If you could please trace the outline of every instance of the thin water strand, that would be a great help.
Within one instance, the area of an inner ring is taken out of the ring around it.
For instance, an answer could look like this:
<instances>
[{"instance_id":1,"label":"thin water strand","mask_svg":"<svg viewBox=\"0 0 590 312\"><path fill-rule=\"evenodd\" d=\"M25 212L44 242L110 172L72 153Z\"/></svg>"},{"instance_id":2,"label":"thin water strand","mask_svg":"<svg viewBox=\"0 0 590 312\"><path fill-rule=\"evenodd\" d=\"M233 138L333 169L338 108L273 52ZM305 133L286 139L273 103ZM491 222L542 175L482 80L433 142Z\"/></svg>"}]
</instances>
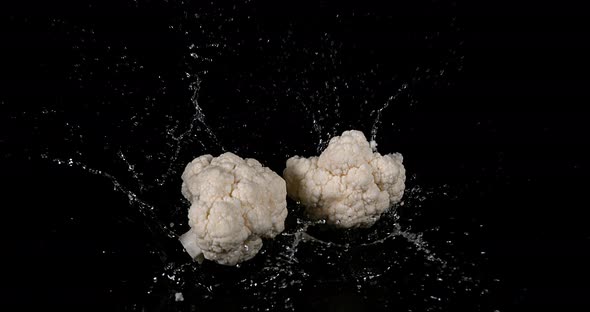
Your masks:
<instances>
[{"instance_id":1,"label":"thin water strand","mask_svg":"<svg viewBox=\"0 0 590 312\"><path fill-rule=\"evenodd\" d=\"M375 116L375 117L371 131L371 141L375 141L379 128L381 124L381 118L384 110L386 110L390 105L392 103L398 99L401 95L405 93L408 88L408 83L403 83L397 90L395 94L390 96L385 102L382 107L372 112Z\"/></svg>"},{"instance_id":2,"label":"thin water strand","mask_svg":"<svg viewBox=\"0 0 590 312\"><path fill-rule=\"evenodd\" d=\"M92 168L82 162L69 158L66 160L58 158L49 159L48 155L42 155L42 158L47 159L56 164L79 169L93 175L105 178L111 182L114 190L126 196L130 205L139 207L139 211L146 219L150 221L150 224L155 224L158 230L166 236L170 238L177 238L177 236L166 224L162 224L154 214L155 207L152 205L139 198L137 194L130 190L119 182L116 177L107 172Z\"/></svg>"}]
</instances>

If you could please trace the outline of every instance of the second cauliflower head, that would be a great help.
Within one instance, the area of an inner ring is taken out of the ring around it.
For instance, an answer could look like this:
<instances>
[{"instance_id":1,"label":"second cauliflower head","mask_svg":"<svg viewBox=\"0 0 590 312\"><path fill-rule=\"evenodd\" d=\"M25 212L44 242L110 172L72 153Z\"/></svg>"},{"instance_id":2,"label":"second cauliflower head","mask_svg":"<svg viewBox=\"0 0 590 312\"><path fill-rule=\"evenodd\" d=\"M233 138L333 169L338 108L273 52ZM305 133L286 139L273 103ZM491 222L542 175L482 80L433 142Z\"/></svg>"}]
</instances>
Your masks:
<instances>
[{"instance_id":1,"label":"second cauliflower head","mask_svg":"<svg viewBox=\"0 0 590 312\"><path fill-rule=\"evenodd\" d=\"M373 140L370 144L361 131L352 130L343 132L341 136L333 137L326 148L319 157L306 158L295 156L288 159L283 175L287 185L287 192L289 196L306 207L306 211L313 219L325 219L327 223L341 228L368 227L373 225L390 206L400 201L403 195L405 187L405 172L402 155L398 153L382 155L375 151L376 144Z\"/></svg>"},{"instance_id":2,"label":"second cauliflower head","mask_svg":"<svg viewBox=\"0 0 590 312\"><path fill-rule=\"evenodd\" d=\"M284 221L287 215L285 181L277 174L254 159L244 159L232 153L226 153L216 157L209 155L200 156L189 163L182 174L182 193L191 203L188 214L191 230L181 236L180 240L191 256L196 259L205 258L224 265L233 265L253 258L262 247L262 238L272 238L284 230Z\"/></svg>"}]
</instances>

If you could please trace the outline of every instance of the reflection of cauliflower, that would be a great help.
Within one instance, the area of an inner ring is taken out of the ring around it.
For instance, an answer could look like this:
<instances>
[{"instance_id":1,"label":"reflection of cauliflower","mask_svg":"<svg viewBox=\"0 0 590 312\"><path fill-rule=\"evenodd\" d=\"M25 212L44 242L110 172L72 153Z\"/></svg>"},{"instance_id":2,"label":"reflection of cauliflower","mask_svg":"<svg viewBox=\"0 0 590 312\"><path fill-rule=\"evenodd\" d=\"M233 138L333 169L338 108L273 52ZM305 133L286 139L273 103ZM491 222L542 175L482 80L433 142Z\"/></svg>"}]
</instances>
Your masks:
<instances>
[{"instance_id":1,"label":"reflection of cauliflower","mask_svg":"<svg viewBox=\"0 0 590 312\"><path fill-rule=\"evenodd\" d=\"M343 228L360 227L370 227L391 205L400 201L403 195L405 184L405 170L403 166L401 154L382 155L372 150L376 147L375 141L368 142L361 131L351 130L331 139L328 146L319 157L304 158L297 156L289 158L283 174L287 184L287 191L290 197L302 203L311 217L317 219L326 219L327 223Z\"/></svg>"},{"instance_id":2,"label":"reflection of cauliflower","mask_svg":"<svg viewBox=\"0 0 590 312\"><path fill-rule=\"evenodd\" d=\"M262 247L261 237L272 238L284 230L284 221L287 215L285 181L278 175L254 159L243 159L232 153L226 153L215 158L210 155L204 155L195 159L187 165L182 175L182 194L192 203L188 214L191 230L181 236L180 240L185 248L192 257L201 260L205 258L226 265L233 265L253 258Z\"/></svg>"}]
</instances>

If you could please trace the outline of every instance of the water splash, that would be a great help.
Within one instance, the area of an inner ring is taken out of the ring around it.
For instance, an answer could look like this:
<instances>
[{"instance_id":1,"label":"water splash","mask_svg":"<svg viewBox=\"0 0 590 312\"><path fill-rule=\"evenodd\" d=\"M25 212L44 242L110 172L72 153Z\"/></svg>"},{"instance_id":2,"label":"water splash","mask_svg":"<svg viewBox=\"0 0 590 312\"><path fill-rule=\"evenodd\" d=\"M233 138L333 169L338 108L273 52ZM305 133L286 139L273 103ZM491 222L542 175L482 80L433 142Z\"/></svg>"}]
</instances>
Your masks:
<instances>
[{"instance_id":1,"label":"water splash","mask_svg":"<svg viewBox=\"0 0 590 312\"><path fill-rule=\"evenodd\" d=\"M386 236L372 241L356 245L336 243L319 239L303 231L301 234L303 241L307 241L322 244L329 247L336 247L344 249L345 251L352 248L359 248L372 246L382 244L386 241L397 237L401 237L405 239L415 247L419 251L423 252L427 260L440 265L444 268L448 263L439 257L432 251L427 242L424 241L421 233L413 233L407 230L403 230L400 224L396 222L386 235Z\"/></svg>"},{"instance_id":2,"label":"water splash","mask_svg":"<svg viewBox=\"0 0 590 312\"><path fill-rule=\"evenodd\" d=\"M310 228L326 226L325 220L309 220L302 216L298 216L293 227L288 228L273 241L266 241L263 249L251 263L245 263L233 269L197 265L182 253L164 261L162 267L154 276L151 284L147 289L146 295L159 297L169 305L178 304L176 293L181 292L186 302L193 302L197 298L206 302L235 288L255 298L264 298L266 304L244 303L244 307L254 310L263 310L277 308L294 311L296 307L289 293L301 291L306 283L313 275L309 268L321 263L335 270L343 270L338 276L318 282L325 283L334 283L355 281L358 291L362 293L378 286L380 282L391 274L396 274L402 264L398 258L381 259L382 265L375 267L367 263L361 270L353 269L348 271L340 267L340 263L348 258L352 254L364 253L363 250L390 248L389 244L402 237L414 250L422 254L423 259L435 266L433 278L457 287L463 287L472 291L481 291L479 281L464 273L461 268L464 263L450 263L456 259L440 256L428 242L424 240L422 233L409 230L400 224L399 209L418 209L429 196L439 195L447 192L438 190L426 190L420 187L409 187L403 204L384 214L372 231L358 242L338 242L319 238L309 232ZM43 157L58 165L75 168L110 181L114 190L126 196L131 207L136 207L144 217L153 233L176 240L176 234L154 214L156 207L142 199L111 174L91 167L72 158L63 159ZM238 270L233 273L237 275L231 286L221 282L224 270ZM440 296L432 295L433 306L442 305L445 301ZM290 211L299 211L300 207L290 207ZM155 252L165 254L165 250L155 250ZM120 151L119 157L125 159L124 154ZM411 176L410 183L416 182ZM133 165L128 166L133 172Z\"/></svg>"},{"instance_id":3,"label":"water splash","mask_svg":"<svg viewBox=\"0 0 590 312\"><path fill-rule=\"evenodd\" d=\"M404 82L394 95L391 95L379 109L373 111L371 115L375 115L374 120L371 130L371 141L375 141L381 122L382 115L384 110L385 110L402 95L406 93L408 89L408 84Z\"/></svg>"},{"instance_id":4,"label":"water splash","mask_svg":"<svg viewBox=\"0 0 590 312\"><path fill-rule=\"evenodd\" d=\"M180 291L190 298L191 294L205 303L216 297L239 289L242 295L260 299L256 303L244 302L242 307L259 311L276 308L292 311L296 309L291 296L284 294L298 293L315 274L309 270L322 265L339 272L337 276L323 280L314 280L313 283L334 283L355 281L358 291L362 293L376 287L389 276L397 274L405 261L410 261L416 257L421 258L432 265L431 273L426 273L426 277L437 283L446 283L447 287L453 287L454 291L480 291L480 282L461 270L466 263L461 262L457 263L454 257L438 254L433 246L425 240L422 233L414 232L400 224L400 216L396 211L400 209L417 209L432 193L441 194L440 190L425 190L419 187L411 187L408 192L404 205L385 213L368 235L357 242L340 242L319 238L309 232L310 228L326 226L325 220L309 220L299 215L294 225L271 241L266 241L262 251L251 261L239 265L235 268L197 265L186 256L181 260L174 263L169 263L156 275L149 292L159 292L160 296L171 298ZM401 258L384 258L373 264L372 259L358 269L347 269L342 263L347 263L352 254L364 254L366 250L383 250L402 238L418 254L407 253ZM432 307L443 306L447 300L443 295L430 294L433 298L428 299ZM233 282L220 283L220 279L228 279L225 273L230 271L236 275ZM290 211L298 211L299 207L290 207Z\"/></svg>"},{"instance_id":5,"label":"water splash","mask_svg":"<svg viewBox=\"0 0 590 312\"><path fill-rule=\"evenodd\" d=\"M122 150L118 150L117 155L125 164L128 171L131 175L136 183L138 187L141 192L145 190L145 185L143 181L140 177L141 173L140 173L135 169L135 165L134 165L130 163L125 155Z\"/></svg>"},{"instance_id":6,"label":"water splash","mask_svg":"<svg viewBox=\"0 0 590 312\"><path fill-rule=\"evenodd\" d=\"M158 221L158 219L154 212L156 207L143 200L135 193L118 181L118 179L110 173L93 168L81 162L71 158L65 159L55 158L51 158L46 154L42 154L41 157L58 165L72 168L79 169L92 175L98 176L106 179L113 185L113 190L126 196L129 204L132 207L137 207L139 211L149 223L148 224L153 231L169 238L176 238L177 236L169 227L169 226ZM120 155L124 155L121 152Z\"/></svg>"},{"instance_id":7,"label":"water splash","mask_svg":"<svg viewBox=\"0 0 590 312\"><path fill-rule=\"evenodd\" d=\"M187 139L188 138L195 135L195 130L204 130L212 140L222 151L226 151L225 147L220 142L213 130L206 122L205 115L199 104L199 94L201 87L202 80L196 76L196 80L190 84L189 88L192 92L191 98L190 100L193 105L194 111L187 129L178 135L174 135L174 129L169 130L168 134L173 143L174 148L171 156L168 162L168 167L166 171L158 181L158 185L162 186L169 181L170 176L177 173L173 169L177 162L182 149L184 146ZM205 151L207 147L202 140L197 140Z\"/></svg>"},{"instance_id":8,"label":"water splash","mask_svg":"<svg viewBox=\"0 0 590 312\"><path fill-rule=\"evenodd\" d=\"M292 226L272 241L266 241L262 251L250 262L242 264L239 268L221 268L206 264L197 266L180 248L180 244L171 247L170 256L160 268L155 270L152 282L146 293L151 297L159 297L166 304L174 307L176 293L183 293L184 302L212 303L214 296L226 297L234 291L254 300L243 303L242 308L250 310L295 310L291 294L301 293L303 288L311 284L323 286L333 282L355 282L358 293L396 280L395 274L406 262L425 263L409 280L414 280L428 267L433 269L419 277L429 280L444 279L449 287L457 291L461 288L477 289L478 281L462 270L474 264L464 260L457 260L426 238L423 232L413 230L393 211L383 216L373 231L350 242L333 241L314 234L311 229L325 225L322 221L310 221L300 214ZM318 138L317 153L321 151L336 132L349 129L343 113L342 102L348 102L359 108L353 119L371 122L371 140L375 140L389 108L401 103L400 98L409 93L408 83L404 83L377 109L362 110L382 100L369 97L374 93L372 81L391 79L392 75L379 77L364 68L361 73L342 72L342 43L327 33L322 35L318 49L312 51L307 48L307 41L287 36L279 38L265 38L270 34L260 34L260 46L272 39L281 41L279 56L269 56L269 63L277 69L273 74L272 87L258 89L266 91L272 96L285 93L295 96L305 117L311 121L308 130ZM241 9L239 5L225 11L211 3L211 14L187 12L180 24L170 26L187 38L186 68L179 74L185 76L191 98L182 103L190 104L189 118L172 119L163 134L167 148L161 151L162 159L169 162L162 176L156 179L157 185L163 187L177 174L184 149L196 143L204 150L215 148L226 150L210 125L199 99L203 83L207 78L210 68L223 54L239 54L242 42L232 34L237 32L239 24L251 19L249 14L235 14ZM123 162L140 191L135 193L114 174L94 168L72 158L45 158L57 164L82 170L110 182L114 190L126 196L130 206L139 210L158 241L162 237L177 240L170 224L161 221L156 214L158 207L141 198L141 194L145 189L145 177L129 159L124 151L120 150L115 155ZM404 209L420 210L420 202L441 192L441 189L427 190L415 187L407 191ZM372 248L398 252L392 257L373 262L361 256ZM428 293L423 299L431 301L431 309L440 310L445 300L439 293ZM298 73L284 64L297 64L299 56L310 63ZM333 276L318 280L315 266L336 272ZM416 71L417 79L426 78L436 70L427 67ZM139 70L128 58L121 58L120 62L132 71ZM336 73L323 81L314 78L323 72ZM414 293L419 293L424 285L415 285ZM357 268L349 268L352 258L357 262ZM146 108L156 113L157 104ZM86 73L78 69L76 77ZM291 213L301 207L289 207ZM205 134L205 139L195 137L199 134ZM442 69L439 76L448 74ZM163 252L159 247L154 252ZM408 243L400 246L399 241Z\"/></svg>"}]
</instances>

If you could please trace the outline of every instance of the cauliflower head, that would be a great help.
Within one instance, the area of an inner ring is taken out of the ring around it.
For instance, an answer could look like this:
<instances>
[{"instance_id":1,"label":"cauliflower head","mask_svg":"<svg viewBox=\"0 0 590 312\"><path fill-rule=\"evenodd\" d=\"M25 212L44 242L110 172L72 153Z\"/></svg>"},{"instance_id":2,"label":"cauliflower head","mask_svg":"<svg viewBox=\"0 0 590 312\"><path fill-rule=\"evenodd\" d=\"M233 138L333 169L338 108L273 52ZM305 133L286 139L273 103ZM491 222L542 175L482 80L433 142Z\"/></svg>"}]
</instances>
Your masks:
<instances>
[{"instance_id":1,"label":"cauliflower head","mask_svg":"<svg viewBox=\"0 0 590 312\"><path fill-rule=\"evenodd\" d=\"M188 163L182 175L182 193L191 204L188 214L190 230L180 237L181 242L190 255L197 260L208 259L224 265L233 265L253 258L262 247L262 238L272 238L284 230L284 221L287 215L286 200L286 183L280 176L254 159L244 159L232 153L225 153L217 157L206 155L201 156Z\"/></svg>"},{"instance_id":2,"label":"cauliflower head","mask_svg":"<svg viewBox=\"0 0 590 312\"><path fill-rule=\"evenodd\" d=\"M405 187L405 172L402 155L398 153L382 155L375 151L377 145L373 140L370 144L361 131L352 130L343 132L341 136L333 137L326 148L319 157L311 157L307 158L296 156L288 158L283 175L287 185L287 192L289 196L306 207L307 214L314 219L325 219L327 223L342 228L371 227L390 206L400 201L403 195Z\"/></svg>"}]
</instances>

